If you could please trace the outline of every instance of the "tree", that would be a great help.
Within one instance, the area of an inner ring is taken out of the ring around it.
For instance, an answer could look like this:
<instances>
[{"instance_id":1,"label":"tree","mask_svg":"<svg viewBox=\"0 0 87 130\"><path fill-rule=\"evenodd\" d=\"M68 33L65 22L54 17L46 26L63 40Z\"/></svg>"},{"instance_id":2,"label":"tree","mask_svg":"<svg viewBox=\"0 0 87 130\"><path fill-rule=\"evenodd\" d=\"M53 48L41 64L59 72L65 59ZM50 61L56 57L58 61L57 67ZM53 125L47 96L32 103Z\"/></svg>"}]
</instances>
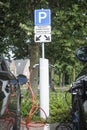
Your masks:
<instances>
[{"instance_id":1,"label":"tree","mask_svg":"<svg viewBox=\"0 0 87 130\"><path fill-rule=\"evenodd\" d=\"M49 4L51 8L52 12L52 43L46 46L46 54L49 58L51 62L55 62L52 64L58 64L58 62L64 71L65 69L65 63L68 66L73 66L74 74L75 76L75 66L76 60L74 54L77 47L84 45L86 45L86 41L87 41L86 37L87 31L87 25L86 27L87 19L86 8L87 4L86 0L83 1L79 0L81 1L75 0L77 1L70 0L72 1L66 0L68 1L63 0L61 1L60 0L53 2L54 1L49 1ZM74 78L75 80L75 77Z\"/></svg>"},{"instance_id":2,"label":"tree","mask_svg":"<svg viewBox=\"0 0 87 130\"><path fill-rule=\"evenodd\" d=\"M75 62L74 52L76 48L82 45L86 45L87 37L87 14L86 12L87 4L86 0L74 0L76 1L70 0L59 0L55 1L51 0L29 0L31 1L25 0L1 0L0 3L0 52L8 54L8 50L11 49L15 55L15 58L23 58L29 55L31 57L31 65L35 64L39 58L39 54L38 53L38 58L36 57L32 57L34 52L35 56L37 56L37 52L39 53L39 47L34 41L34 35L33 31L34 23L33 24L34 18L34 10L37 9L46 8L50 8L52 13L52 25L51 23L52 29L52 42L45 45L46 53L46 58L48 58L52 64L55 64L60 63L60 64L63 68L61 69L65 69L65 65L75 66L76 60ZM32 61L34 61L36 62L32 62Z\"/></svg>"}]
</instances>

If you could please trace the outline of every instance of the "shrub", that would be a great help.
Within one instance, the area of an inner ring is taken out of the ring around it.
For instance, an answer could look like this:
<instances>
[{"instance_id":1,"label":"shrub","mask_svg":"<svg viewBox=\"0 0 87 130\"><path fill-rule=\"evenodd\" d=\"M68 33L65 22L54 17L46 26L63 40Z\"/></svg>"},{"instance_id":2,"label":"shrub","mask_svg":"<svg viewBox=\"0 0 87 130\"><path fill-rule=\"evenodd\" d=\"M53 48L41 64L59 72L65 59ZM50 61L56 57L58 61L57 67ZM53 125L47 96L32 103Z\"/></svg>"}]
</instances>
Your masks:
<instances>
[{"instance_id":1,"label":"shrub","mask_svg":"<svg viewBox=\"0 0 87 130\"><path fill-rule=\"evenodd\" d=\"M65 121L69 121L71 119L70 112L71 102L71 98L70 94L67 95L68 103L69 104L67 104L65 96L65 91L62 91L56 90L56 92L54 92L50 90L50 106L49 104L50 108L50 116L48 120L50 123L57 122ZM21 109L22 117L26 118L27 117L32 105L32 100L30 94L31 96L31 94L27 92L25 93L24 94L24 95L22 99ZM39 112L37 112L37 114L36 112L32 118L32 120L36 120L39 119L40 115L39 117ZM39 101L39 95L38 93L37 98Z\"/></svg>"},{"instance_id":2,"label":"shrub","mask_svg":"<svg viewBox=\"0 0 87 130\"><path fill-rule=\"evenodd\" d=\"M67 105L65 94L65 92L63 91L56 90L56 91L54 94L51 90L50 95L50 122L59 122L63 121L61 122L65 121L69 121L71 118L70 114L71 102L71 97L68 93L67 97L68 103Z\"/></svg>"}]
</instances>

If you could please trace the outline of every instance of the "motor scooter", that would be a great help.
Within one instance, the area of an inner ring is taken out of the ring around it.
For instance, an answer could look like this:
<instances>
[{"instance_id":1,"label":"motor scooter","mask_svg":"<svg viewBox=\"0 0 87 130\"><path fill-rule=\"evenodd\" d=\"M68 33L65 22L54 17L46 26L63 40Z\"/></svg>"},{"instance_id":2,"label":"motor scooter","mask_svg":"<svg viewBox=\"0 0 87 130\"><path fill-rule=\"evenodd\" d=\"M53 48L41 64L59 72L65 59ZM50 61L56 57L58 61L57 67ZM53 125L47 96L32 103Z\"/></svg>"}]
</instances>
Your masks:
<instances>
[{"instance_id":1,"label":"motor scooter","mask_svg":"<svg viewBox=\"0 0 87 130\"><path fill-rule=\"evenodd\" d=\"M87 130L87 64L81 71L78 75L75 80L72 84L70 89L69 90L69 91L72 95L72 116L73 130ZM79 60L83 62L87 62L87 46L83 46L77 49L75 55L76 53L76 56Z\"/></svg>"},{"instance_id":2,"label":"motor scooter","mask_svg":"<svg viewBox=\"0 0 87 130\"><path fill-rule=\"evenodd\" d=\"M14 76L14 75L10 70L7 64L5 59L1 53L0 56L0 130L4 129L9 130L20 130L21 113L20 113L21 97L21 88L20 90L21 85L26 84L28 81L27 77L25 75L21 74L17 76ZM1 126L6 127L1 129Z\"/></svg>"}]
</instances>

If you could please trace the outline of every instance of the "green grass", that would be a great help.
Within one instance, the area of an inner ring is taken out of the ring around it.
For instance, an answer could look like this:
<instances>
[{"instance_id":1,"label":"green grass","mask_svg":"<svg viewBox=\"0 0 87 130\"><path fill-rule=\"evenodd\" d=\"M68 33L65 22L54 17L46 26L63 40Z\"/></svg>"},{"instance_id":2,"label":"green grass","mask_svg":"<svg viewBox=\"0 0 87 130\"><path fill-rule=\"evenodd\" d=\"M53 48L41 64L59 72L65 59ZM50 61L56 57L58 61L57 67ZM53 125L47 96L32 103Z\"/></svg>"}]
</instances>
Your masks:
<instances>
[{"instance_id":1,"label":"green grass","mask_svg":"<svg viewBox=\"0 0 87 130\"><path fill-rule=\"evenodd\" d=\"M66 92L63 90L56 90L56 92L54 92L50 90L50 105L49 103L50 109L50 115L48 121L48 122L52 123L57 122L70 121L71 119L70 111L71 105L71 95L67 93L66 99L65 96ZM24 96L22 99L21 109L22 117L26 118L28 115L30 109L32 105L32 100L30 95L31 95L30 93L26 92L25 91ZM32 120L34 121L40 119L39 111L38 111L33 115ZM36 96L39 102L39 94L36 95L38 96ZM66 101L67 98L67 102ZM66 103L68 102L68 104Z\"/></svg>"}]
</instances>

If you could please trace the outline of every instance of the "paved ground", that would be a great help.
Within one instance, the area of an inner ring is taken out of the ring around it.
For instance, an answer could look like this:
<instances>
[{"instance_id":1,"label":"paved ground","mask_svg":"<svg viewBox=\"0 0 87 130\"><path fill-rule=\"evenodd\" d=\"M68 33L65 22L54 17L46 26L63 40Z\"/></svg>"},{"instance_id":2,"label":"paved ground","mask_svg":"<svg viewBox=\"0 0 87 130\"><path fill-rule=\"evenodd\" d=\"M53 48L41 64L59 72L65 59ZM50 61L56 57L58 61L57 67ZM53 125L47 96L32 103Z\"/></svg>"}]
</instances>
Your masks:
<instances>
[{"instance_id":1,"label":"paved ground","mask_svg":"<svg viewBox=\"0 0 87 130\"><path fill-rule=\"evenodd\" d=\"M55 129L58 124L59 123L56 123L52 124L45 124L43 127L42 124L33 124L33 126L31 125L33 127L27 127L30 129L27 129L25 125L21 125L21 129L19 130L55 130ZM0 130L12 130L12 122L9 123L9 119L7 120L0 120ZM68 129L64 127L63 127L60 129L57 130L73 130L69 128ZM69 125L70 125L70 124L69 123ZM72 126L72 125L71 124L71 126Z\"/></svg>"},{"instance_id":2,"label":"paved ground","mask_svg":"<svg viewBox=\"0 0 87 130\"><path fill-rule=\"evenodd\" d=\"M11 119L9 123L9 119L4 120L4 119L1 120L0 118L0 130L12 130L13 126L12 124L12 120Z\"/></svg>"},{"instance_id":3,"label":"paved ground","mask_svg":"<svg viewBox=\"0 0 87 130\"><path fill-rule=\"evenodd\" d=\"M44 125L44 126L41 124L37 124L32 126L31 124L32 127L29 127L29 129L27 129L25 125L21 125L21 129L20 130L55 130L56 125L57 126L56 122L55 124L50 124L52 125L48 124ZM7 121L5 120L0 120L0 130L12 130L12 122L9 123L8 119Z\"/></svg>"},{"instance_id":4,"label":"paved ground","mask_svg":"<svg viewBox=\"0 0 87 130\"><path fill-rule=\"evenodd\" d=\"M46 124L43 126L42 124L38 124L30 125L33 127L29 127L28 126L29 130L55 130L55 127L58 125L56 123L54 124L49 125L51 124ZM4 119L0 120L0 130L12 130L12 125L13 127L11 120L9 123L9 119L5 120ZM21 129L19 130L28 130L25 125L21 125Z\"/></svg>"},{"instance_id":5,"label":"paved ground","mask_svg":"<svg viewBox=\"0 0 87 130\"><path fill-rule=\"evenodd\" d=\"M57 123L53 123L55 124L47 124L43 127L35 127L37 128L33 127L29 127L29 129L28 130L56 130L56 129L55 129L57 125L60 125ZM72 130L72 123L71 125L69 122L68 127L65 127L66 124L65 123L63 127L63 124L62 127L57 129L57 130ZM22 125L21 130L27 130L26 127L24 125L23 127Z\"/></svg>"},{"instance_id":6,"label":"paved ground","mask_svg":"<svg viewBox=\"0 0 87 130\"><path fill-rule=\"evenodd\" d=\"M33 127L29 127L29 130L55 130L55 129L58 124L57 123L53 124L47 124L43 127L38 127L41 125L39 124L37 128L37 124L35 128L35 126ZM21 128L21 130L27 130L25 126L22 125Z\"/></svg>"}]
</instances>

